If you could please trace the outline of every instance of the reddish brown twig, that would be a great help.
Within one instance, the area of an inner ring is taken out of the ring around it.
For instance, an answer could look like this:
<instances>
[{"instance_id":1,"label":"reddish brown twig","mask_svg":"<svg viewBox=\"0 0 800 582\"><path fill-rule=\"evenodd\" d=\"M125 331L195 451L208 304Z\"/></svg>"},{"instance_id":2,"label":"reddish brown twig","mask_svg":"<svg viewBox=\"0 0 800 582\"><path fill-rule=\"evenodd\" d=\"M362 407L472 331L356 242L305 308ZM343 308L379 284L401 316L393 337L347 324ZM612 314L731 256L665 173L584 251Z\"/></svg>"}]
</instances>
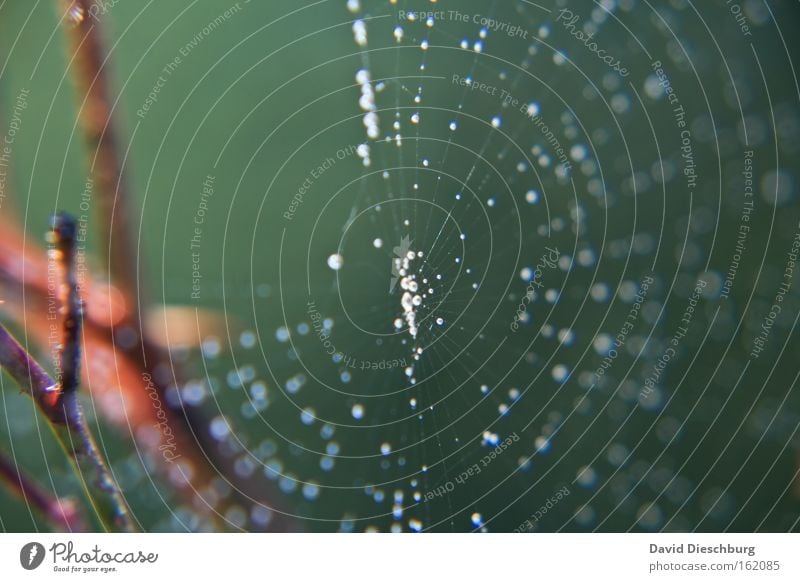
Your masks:
<instances>
[{"instance_id":1,"label":"reddish brown twig","mask_svg":"<svg viewBox=\"0 0 800 582\"><path fill-rule=\"evenodd\" d=\"M101 524L108 531L135 531L139 528L132 519L129 509L90 431L77 396L80 373L80 339L81 305L75 282L74 263L75 224L73 219L61 213L53 219L50 241L54 246L51 259L57 262L63 274L61 295L63 330L62 340L56 363L60 381L55 382L18 342L0 324L0 363L17 383L31 396L50 423L56 437L72 462L85 494Z\"/></svg>"},{"instance_id":2,"label":"reddish brown twig","mask_svg":"<svg viewBox=\"0 0 800 582\"><path fill-rule=\"evenodd\" d=\"M109 85L106 72L99 28L89 14L93 2L89 0L69 0L65 17L69 27L67 31L73 58L73 77L78 93L80 119L91 154L90 172L97 191L96 204L100 234L99 238L108 254L107 259L108 272L119 287L127 290L135 298L134 292L137 288L136 250L132 245L133 240L127 180L124 176L112 114ZM138 317L136 300L127 306L135 321Z\"/></svg>"},{"instance_id":3,"label":"reddish brown twig","mask_svg":"<svg viewBox=\"0 0 800 582\"><path fill-rule=\"evenodd\" d=\"M25 392L32 396L47 419L56 437L68 455L83 486L84 491L98 518L107 530L136 531L136 526L131 520L129 510L89 430L75 391L65 392L45 373L41 367L0 324L0 363ZM91 483L85 482L88 477Z\"/></svg>"},{"instance_id":4,"label":"reddish brown twig","mask_svg":"<svg viewBox=\"0 0 800 582\"><path fill-rule=\"evenodd\" d=\"M0 325L0 364L6 371L27 394L33 398L41 410L51 423L63 424L65 420L62 409L58 406L59 394L58 385L13 337L8 332L4 326Z\"/></svg>"}]
</instances>

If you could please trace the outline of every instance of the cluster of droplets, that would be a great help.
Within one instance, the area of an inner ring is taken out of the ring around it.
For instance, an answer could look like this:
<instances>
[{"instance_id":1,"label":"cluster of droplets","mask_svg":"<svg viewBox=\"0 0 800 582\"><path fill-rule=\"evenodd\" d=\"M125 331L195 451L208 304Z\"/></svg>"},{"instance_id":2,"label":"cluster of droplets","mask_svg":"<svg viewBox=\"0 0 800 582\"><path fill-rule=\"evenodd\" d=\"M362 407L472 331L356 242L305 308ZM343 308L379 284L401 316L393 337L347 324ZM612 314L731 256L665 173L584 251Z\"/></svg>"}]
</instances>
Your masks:
<instances>
[{"instance_id":1,"label":"cluster of droplets","mask_svg":"<svg viewBox=\"0 0 800 582\"><path fill-rule=\"evenodd\" d=\"M352 28L355 42L360 47L366 47L368 43L367 32L366 25L363 20L359 19L353 22L354 23Z\"/></svg>"},{"instance_id":2,"label":"cluster of droplets","mask_svg":"<svg viewBox=\"0 0 800 582\"><path fill-rule=\"evenodd\" d=\"M394 326L397 331L405 326L412 339L412 360L418 362L425 349L417 345L419 331L418 312L427 294L420 292L420 285L417 279L417 273L412 270L412 264L415 259L421 259L423 255L422 251L415 252L409 249L404 255L394 259L396 271L399 277L399 282L402 292L401 300L402 316L395 319ZM414 363L405 368L405 373L412 385L416 383ZM412 402L413 409L416 402ZM423 279L423 283L428 282Z\"/></svg>"},{"instance_id":3,"label":"cluster of droplets","mask_svg":"<svg viewBox=\"0 0 800 582\"><path fill-rule=\"evenodd\" d=\"M400 277L400 286L403 291L401 298L401 304L403 311L403 317L409 333L415 341L419 330L417 323L417 309L422 303L422 296L418 293L419 289L419 285L416 279L416 273L412 272L410 267L413 260L419 255L409 250L407 254L403 257L394 259L396 268ZM401 329L404 323L398 318L395 322L395 329ZM420 251L419 256L423 255Z\"/></svg>"},{"instance_id":4,"label":"cluster of droplets","mask_svg":"<svg viewBox=\"0 0 800 582\"><path fill-rule=\"evenodd\" d=\"M356 81L360 89L359 107L364 113L363 122L368 140L377 140L380 136L379 120L376 103L376 93L383 89L383 82L373 86L368 68L364 67L358 70L356 74ZM355 43L360 48L366 48L368 43L367 25L361 18L354 20L352 28ZM365 167L369 167L371 163L371 149L369 143L361 143L355 151ZM348 11L357 15L361 10L361 3L357 0L350 0L347 4Z\"/></svg>"},{"instance_id":5,"label":"cluster of droplets","mask_svg":"<svg viewBox=\"0 0 800 582\"><path fill-rule=\"evenodd\" d=\"M373 140L378 139L380 133L378 116L376 112L375 91L371 82L369 71L365 69L360 69L356 75L356 80L360 87L361 92L361 96L359 100L359 106L365 113L363 119L363 123L366 129L368 137Z\"/></svg>"}]
</instances>

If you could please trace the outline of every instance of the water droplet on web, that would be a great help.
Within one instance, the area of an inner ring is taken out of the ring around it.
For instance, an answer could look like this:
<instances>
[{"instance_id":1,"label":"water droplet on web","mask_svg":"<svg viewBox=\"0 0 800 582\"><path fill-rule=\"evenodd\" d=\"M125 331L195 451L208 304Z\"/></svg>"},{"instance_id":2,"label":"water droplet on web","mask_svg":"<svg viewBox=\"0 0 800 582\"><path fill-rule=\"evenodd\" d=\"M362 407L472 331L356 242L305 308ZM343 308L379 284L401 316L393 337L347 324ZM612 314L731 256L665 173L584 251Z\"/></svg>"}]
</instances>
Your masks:
<instances>
[{"instance_id":1,"label":"water droplet on web","mask_svg":"<svg viewBox=\"0 0 800 582\"><path fill-rule=\"evenodd\" d=\"M314 501L319 497L320 493L320 488L315 482L310 482L303 485L302 491L304 498L310 501Z\"/></svg>"},{"instance_id":2,"label":"water droplet on web","mask_svg":"<svg viewBox=\"0 0 800 582\"><path fill-rule=\"evenodd\" d=\"M551 445L550 441L546 437L540 436L534 440L535 447L537 452L544 454L550 451Z\"/></svg>"},{"instance_id":3,"label":"water droplet on web","mask_svg":"<svg viewBox=\"0 0 800 582\"><path fill-rule=\"evenodd\" d=\"M275 336L278 341L282 343L288 342L289 338L290 338L290 334L289 329L284 326L280 326L276 331Z\"/></svg>"},{"instance_id":4,"label":"water droplet on web","mask_svg":"<svg viewBox=\"0 0 800 582\"><path fill-rule=\"evenodd\" d=\"M316 418L316 414L314 409L307 407L301 413L301 422L306 425L311 425L315 422Z\"/></svg>"},{"instance_id":5,"label":"water droplet on web","mask_svg":"<svg viewBox=\"0 0 800 582\"><path fill-rule=\"evenodd\" d=\"M201 346L202 352L204 357L210 359L214 359L218 357L221 353L222 349L222 345L219 339L213 336L209 336L203 340Z\"/></svg>"},{"instance_id":6,"label":"water droplet on web","mask_svg":"<svg viewBox=\"0 0 800 582\"><path fill-rule=\"evenodd\" d=\"M355 42L358 46L363 47L367 47L367 29L364 21L360 20L356 20L354 23L352 28Z\"/></svg>"},{"instance_id":7,"label":"water droplet on web","mask_svg":"<svg viewBox=\"0 0 800 582\"><path fill-rule=\"evenodd\" d=\"M500 439L498 435L489 431L484 431L482 438L482 444L485 446L495 447L499 443Z\"/></svg>"},{"instance_id":8,"label":"water droplet on web","mask_svg":"<svg viewBox=\"0 0 800 582\"><path fill-rule=\"evenodd\" d=\"M341 254L336 253L331 255L330 255L327 261L328 267L333 270L340 270L343 266L344 260Z\"/></svg>"},{"instance_id":9,"label":"water droplet on web","mask_svg":"<svg viewBox=\"0 0 800 582\"><path fill-rule=\"evenodd\" d=\"M253 348L256 344L256 336L253 332L248 330L241 333L240 336L240 344L243 348L248 349Z\"/></svg>"},{"instance_id":10,"label":"water droplet on web","mask_svg":"<svg viewBox=\"0 0 800 582\"><path fill-rule=\"evenodd\" d=\"M230 426L227 420L221 416L217 416L211 421L210 428L210 432L212 437L217 440L220 441L229 436L230 432Z\"/></svg>"},{"instance_id":11,"label":"water droplet on web","mask_svg":"<svg viewBox=\"0 0 800 582\"><path fill-rule=\"evenodd\" d=\"M529 190L526 194L525 198L527 203L532 204L536 204L539 200L539 193L535 190Z\"/></svg>"}]
</instances>

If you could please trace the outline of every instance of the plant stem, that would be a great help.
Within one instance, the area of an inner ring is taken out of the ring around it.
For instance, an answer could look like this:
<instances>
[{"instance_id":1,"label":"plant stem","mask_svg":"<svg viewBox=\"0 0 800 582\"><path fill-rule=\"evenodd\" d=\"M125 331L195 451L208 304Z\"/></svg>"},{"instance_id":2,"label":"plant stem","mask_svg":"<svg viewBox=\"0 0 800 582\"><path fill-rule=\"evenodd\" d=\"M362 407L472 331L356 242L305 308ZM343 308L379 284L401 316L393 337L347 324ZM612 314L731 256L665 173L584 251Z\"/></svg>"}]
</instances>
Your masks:
<instances>
[{"instance_id":1,"label":"plant stem","mask_svg":"<svg viewBox=\"0 0 800 582\"><path fill-rule=\"evenodd\" d=\"M62 410L57 405L59 398L59 390L57 384L14 338L10 334L0 323L0 364L24 391L32 397L51 424L63 424L65 420Z\"/></svg>"},{"instance_id":2,"label":"plant stem","mask_svg":"<svg viewBox=\"0 0 800 582\"><path fill-rule=\"evenodd\" d=\"M63 273L61 295L64 328L61 349L57 362L59 382L54 381L15 339L0 324L0 363L14 379L35 401L50 423L56 437L72 462L85 494L103 528L109 531L137 531L138 527L131 516L129 508L110 471L107 464L90 431L77 395L80 373L80 341L82 310L75 277L75 237L76 227L74 219L65 214L58 214L53 218L50 242L54 245L50 257L58 261Z\"/></svg>"},{"instance_id":3,"label":"plant stem","mask_svg":"<svg viewBox=\"0 0 800 582\"><path fill-rule=\"evenodd\" d=\"M90 432L75 391L64 393L41 367L0 323L0 364L26 393L33 398L48 421L57 439L68 456L81 483L85 496L93 508L96 516L106 531L137 531L138 527L132 519L128 506Z\"/></svg>"},{"instance_id":4,"label":"plant stem","mask_svg":"<svg viewBox=\"0 0 800 582\"><path fill-rule=\"evenodd\" d=\"M75 252L76 238L76 223L68 214L58 213L52 217L49 238L54 247L51 251L60 264L62 275L62 281L60 297L63 313L63 337L59 361L61 368L61 377L60 384L62 393L74 392L78 387L80 379L80 336L83 317L83 305L79 295L76 277Z\"/></svg>"},{"instance_id":5,"label":"plant stem","mask_svg":"<svg viewBox=\"0 0 800 582\"><path fill-rule=\"evenodd\" d=\"M73 78L78 92L80 117L91 155L90 173L96 183L99 238L102 247L107 253L107 270L116 285L134 297L138 285L136 262L138 254L132 245L133 241L127 184L123 172L115 127L112 121L112 110L107 72L99 25L89 15L94 0L69 0L66 15L68 26L67 32L73 53ZM131 311L134 320L138 320L138 302L125 306Z\"/></svg>"},{"instance_id":6,"label":"plant stem","mask_svg":"<svg viewBox=\"0 0 800 582\"><path fill-rule=\"evenodd\" d=\"M4 481L13 492L21 497L29 507L33 507L55 530L61 530L73 533L86 531L86 524L75 502L70 498L61 498L51 494L18 467L16 463L0 451L0 480Z\"/></svg>"}]
</instances>

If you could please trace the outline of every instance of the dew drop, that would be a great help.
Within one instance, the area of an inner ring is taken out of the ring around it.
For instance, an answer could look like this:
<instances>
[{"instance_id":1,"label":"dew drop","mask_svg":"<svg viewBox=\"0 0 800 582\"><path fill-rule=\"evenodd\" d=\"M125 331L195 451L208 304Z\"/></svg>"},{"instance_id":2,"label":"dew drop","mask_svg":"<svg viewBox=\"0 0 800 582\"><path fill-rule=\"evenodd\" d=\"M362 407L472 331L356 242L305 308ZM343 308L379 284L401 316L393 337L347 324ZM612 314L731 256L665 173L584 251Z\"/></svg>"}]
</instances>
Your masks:
<instances>
[{"instance_id":1,"label":"dew drop","mask_svg":"<svg viewBox=\"0 0 800 582\"><path fill-rule=\"evenodd\" d=\"M535 190L532 189L527 192L525 197L526 201L530 204L536 204L539 200L539 193Z\"/></svg>"},{"instance_id":2,"label":"dew drop","mask_svg":"<svg viewBox=\"0 0 800 582\"><path fill-rule=\"evenodd\" d=\"M353 25L352 29L353 31L354 39L357 45L363 47L367 46L367 29L365 24L363 20L356 20Z\"/></svg>"},{"instance_id":3,"label":"dew drop","mask_svg":"<svg viewBox=\"0 0 800 582\"><path fill-rule=\"evenodd\" d=\"M329 256L327 260L327 263L330 269L338 271L343 267L344 260L341 254L336 253Z\"/></svg>"}]
</instances>

